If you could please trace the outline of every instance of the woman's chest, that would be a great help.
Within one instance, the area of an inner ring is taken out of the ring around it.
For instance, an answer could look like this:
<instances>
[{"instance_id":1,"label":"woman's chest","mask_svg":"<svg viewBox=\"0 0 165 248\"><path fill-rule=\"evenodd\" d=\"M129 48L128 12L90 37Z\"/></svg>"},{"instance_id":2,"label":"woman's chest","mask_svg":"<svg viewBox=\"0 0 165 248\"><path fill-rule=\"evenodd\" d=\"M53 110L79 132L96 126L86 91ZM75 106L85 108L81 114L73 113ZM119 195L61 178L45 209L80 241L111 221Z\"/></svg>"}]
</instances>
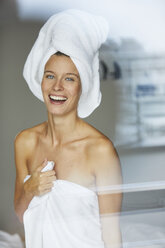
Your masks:
<instances>
[{"instance_id":1,"label":"woman's chest","mask_svg":"<svg viewBox=\"0 0 165 248\"><path fill-rule=\"evenodd\" d=\"M66 180L80 184L87 187L92 186L92 188L95 184L95 179L92 168L92 163L91 159L88 155L87 151L84 147L80 146L77 147L73 146L69 146L60 148L52 149L48 149L45 147L41 147L41 146L36 148L34 153L29 161L28 168L29 166L29 171L30 175L43 161L45 157L49 161L53 161L55 164L54 169L56 173L56 178Z\"/></svg>"}]
</instances>

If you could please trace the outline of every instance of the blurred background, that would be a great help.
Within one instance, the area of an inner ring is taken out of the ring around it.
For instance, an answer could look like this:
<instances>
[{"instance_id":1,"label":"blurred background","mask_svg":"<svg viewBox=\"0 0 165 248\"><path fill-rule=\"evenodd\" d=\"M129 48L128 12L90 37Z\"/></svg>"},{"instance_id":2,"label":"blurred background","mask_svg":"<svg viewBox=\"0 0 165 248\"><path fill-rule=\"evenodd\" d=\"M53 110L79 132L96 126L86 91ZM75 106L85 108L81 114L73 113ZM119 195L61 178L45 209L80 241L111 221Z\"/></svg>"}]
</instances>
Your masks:
<instances>
[{"instance_id":1,"label":"blurred background","mask_svg":"<svg viewBox=\"0 0 165 248\"><path fill-rule=\"evenodd\" d=\"M0 65L0 84L1 142L0 154L1 158L0 189L1 198L0 207L0 230L9 234L16 234L20 236L14 236L16 241L19 237L24 238L23 226L19 223L15 214L13 204L15 175L14 152L14 138L22 130L47 120L45 105L32 94L22 76L23 67L27 56L44 22L53 14L66 9L73 8L80 9L104 16L109 22L110 28L108 40L100 49L100 71L102 98L102 103L86 121L93 125L111 139L115 146L120 158L123 176L123 186L124 194L121 217L121 227L124 247L165 247L165 125L165 14L165 0L159 0L87 0L80 1L70 0L34 0L0 0L0 52L1 56Z\"/></svg>"}]
</instances>

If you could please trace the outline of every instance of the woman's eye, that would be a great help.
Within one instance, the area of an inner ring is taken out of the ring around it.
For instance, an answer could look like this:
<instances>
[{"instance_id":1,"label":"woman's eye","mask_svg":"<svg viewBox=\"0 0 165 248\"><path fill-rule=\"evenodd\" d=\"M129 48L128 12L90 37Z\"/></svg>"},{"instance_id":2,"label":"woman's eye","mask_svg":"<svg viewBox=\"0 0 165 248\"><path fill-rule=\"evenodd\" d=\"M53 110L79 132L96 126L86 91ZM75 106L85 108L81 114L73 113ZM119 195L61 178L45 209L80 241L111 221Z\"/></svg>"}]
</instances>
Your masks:
<instances>
[{"instance_id":1,"label":"woman's eye","mask_svg":"<svg viewBox=\"0 0 165 248\"><path fill-rule=\"evenodd\" d=\"M74 79L72 78L67 77L66 80L69 81L74 81Z\"/></svg>"},{"instance_id":2,"label":"woman's eye","mask_svg":"<svg viewBox=\"0 0 165 248\"><path fill-rule=\"evenodd\" d=\"M54 77L53 75L46 75L46 78L51 79L55 78Z\"/></svg>"}]
</instances>

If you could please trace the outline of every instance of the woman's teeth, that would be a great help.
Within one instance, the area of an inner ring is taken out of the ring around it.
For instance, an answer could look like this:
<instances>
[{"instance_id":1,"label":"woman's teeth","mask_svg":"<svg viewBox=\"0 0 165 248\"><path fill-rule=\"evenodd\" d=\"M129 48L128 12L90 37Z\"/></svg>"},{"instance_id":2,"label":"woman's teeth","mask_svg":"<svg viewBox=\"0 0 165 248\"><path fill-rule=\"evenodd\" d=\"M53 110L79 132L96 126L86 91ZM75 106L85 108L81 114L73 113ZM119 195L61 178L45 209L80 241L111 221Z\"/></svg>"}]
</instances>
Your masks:
<instances>
[{"instance_id":1,"label":"woman's teeth","mask_svg":"<svg viewBox=\"0 0 165 248\"><path fill-rule=\"evenodd\" d=\"M49 96L51 100L62 101L68 100L66 99L68 98L64 97L59 96L61 97L57 96L53 96L51 95Z\"/></svg>"}]
</instances>

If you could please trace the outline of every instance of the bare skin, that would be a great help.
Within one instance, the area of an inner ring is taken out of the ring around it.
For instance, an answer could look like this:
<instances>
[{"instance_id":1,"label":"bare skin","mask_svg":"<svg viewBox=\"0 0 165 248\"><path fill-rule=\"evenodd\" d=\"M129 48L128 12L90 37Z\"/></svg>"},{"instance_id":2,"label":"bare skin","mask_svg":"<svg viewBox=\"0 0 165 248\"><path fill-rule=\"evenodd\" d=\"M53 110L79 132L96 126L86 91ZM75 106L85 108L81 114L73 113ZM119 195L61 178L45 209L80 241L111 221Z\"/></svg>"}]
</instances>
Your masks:
<instances>
[{"instance_id":1,"label":"bare skin","mask_svg":"<svg viewBox=\"0 0 165 248\"><path fill-rule=\"evenodd\" d=\"M59 179L67 180L81 185L88 188L118 184L122 184L121 169L119 159L115 149L112 143L105 135L81 119L77 115L77 106L79 98L81 94L81 84L78 71L69 57L53 55L48 61L46 65L42 83L42 90L44 99L48 114L48 121L22 131L15 137L15 156L16 172L15 195L14 201L16 213L21 223L23 220L23 215L34 195L41 195L50 191L53 185L53 181ZM103 233L103 238L107 246L121 243L121 238L118 217L107 221L101 218ZM98 196L100 215L115 213L120 212L122 197L121 193L116 194L108 194L104 195L100 194ZM60 105L50 102L49 94L61 96L64 96L68 99ZM47 161L43 161L46 157L49 161L51 160L55 162L55 166L53 170L48 172L41 172L42 168L46 165ZM112 235L107 238L107 223L109 229L112 225L114 229L110 231ZM25 183L22 182L28 173L32 175L30 179Z\"/></svg>"}]
</instances>

